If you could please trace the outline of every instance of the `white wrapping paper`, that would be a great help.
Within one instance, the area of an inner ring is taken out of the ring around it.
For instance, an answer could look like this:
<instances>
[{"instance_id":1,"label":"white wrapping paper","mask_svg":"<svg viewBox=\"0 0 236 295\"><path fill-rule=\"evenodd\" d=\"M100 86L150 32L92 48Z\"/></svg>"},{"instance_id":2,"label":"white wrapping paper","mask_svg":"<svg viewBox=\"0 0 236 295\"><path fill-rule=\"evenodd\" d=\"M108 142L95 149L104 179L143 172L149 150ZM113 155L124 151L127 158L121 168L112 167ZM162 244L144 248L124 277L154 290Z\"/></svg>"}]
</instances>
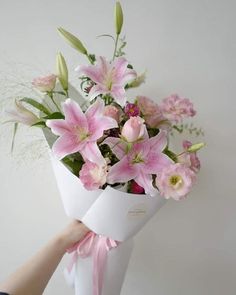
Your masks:
<instances>
[{"instance_id":1,"label":"white wrapping paper","mask_svg":"<svg viewBox=\"0 0 236 295\"><path fill-rule=\"evenodd\" d=\"M146 196L148 195L132 194L117 190L109 186L104 190L87 191L83 186L78 177L71 173L68 168L58 160L52 157L52 162L54 171L64 207L66 212L69 217L80 220L89 228L94 232L101 235L106 236L118 241L124 241L134 236L146 223L166 202L164 198L158 195L154 197Z\"/></svg>"},{"instance_id":2,"label":"white wrapping paper","mask_svg":"<svg viewBox=\"0 0 236 295\"><path fill-rule=\"evenodd\" d=\"M165 199L158 195L151 197L146 195L134 194L130 194L120 190L115 189L109 186L104 190L87 191L83 186L79 178L72 173L64 164L52 156L51 159L54 172L66 214L70 217L80 220L96 234L108 237L121 242L118 247L110 250L108 254L103 283L102 295L119 295L121 290L132 251L133 245L133 237L160 208L166 203ZM71 273L66 272L67 281L75 287L75 295L93 295L93 258L91 256L86 258L79 258Z\"/></svg>"}]
</instances>

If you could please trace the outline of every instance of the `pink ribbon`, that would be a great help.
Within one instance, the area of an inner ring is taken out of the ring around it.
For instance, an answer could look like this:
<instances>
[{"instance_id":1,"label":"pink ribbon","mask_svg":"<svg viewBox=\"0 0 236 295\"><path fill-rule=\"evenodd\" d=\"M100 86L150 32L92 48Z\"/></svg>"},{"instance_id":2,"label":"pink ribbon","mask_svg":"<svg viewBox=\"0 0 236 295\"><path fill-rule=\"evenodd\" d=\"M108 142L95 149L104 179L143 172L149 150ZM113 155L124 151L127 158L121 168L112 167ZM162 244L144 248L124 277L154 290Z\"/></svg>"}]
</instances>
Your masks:
<instances>
[{"instance_id":1,"label":"pink ribbon","mask_svg":"<svg viewBox=\"0 0 236 295\"><path fill-rule=\"evenodd\" d=\"M85 258L93 255L93 295L101 295L103 283L104 275L107 259L107 254L112 248L116 248L118 246L119 242L109 238L102 236L96 234L90 231L82 240L66 251L73 254L71 261L67 268L69 273L70 273L78 258L78 257Z\"/></svg>"}]
</instances>

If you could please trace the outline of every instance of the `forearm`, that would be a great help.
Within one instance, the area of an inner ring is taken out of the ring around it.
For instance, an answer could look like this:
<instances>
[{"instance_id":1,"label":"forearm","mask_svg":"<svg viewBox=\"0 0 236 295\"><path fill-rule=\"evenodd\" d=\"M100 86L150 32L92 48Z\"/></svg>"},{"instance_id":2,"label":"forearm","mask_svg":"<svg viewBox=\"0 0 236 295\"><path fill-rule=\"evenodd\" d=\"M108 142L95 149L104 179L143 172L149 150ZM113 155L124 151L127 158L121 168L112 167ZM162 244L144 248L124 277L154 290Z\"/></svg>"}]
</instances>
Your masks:
<instances>
[{"instance_id":1,"label":"forearm","mask_svg":"<svg viewBox=\"0 0 236 295\"><path fill-rule=\"evenodd\" d=\"M43 292L47 284L62 258L67 248L71 247L85 236L85 235L89 230L88 228L78 221L74 221L67 226L64 230L53 239L42 249L35 255L25 264L21 267L7 279L4 283L0 284L0 292L5 292L11 295L42 295Z\"/></svg>"},{"instance_id":2,"label":"forearm","mask_svg":"<svg viewBox=\"0 0 236 295\"><path fill-rule=\"evenodd\" d=\"M8 293L12 295L41 295L62 258L66 250L66 245L63 239L59 235L52 240L42 249L35 255L25 264L21 267L6 280L0 287L0 291Z\"/></svg>"}]
</instances>

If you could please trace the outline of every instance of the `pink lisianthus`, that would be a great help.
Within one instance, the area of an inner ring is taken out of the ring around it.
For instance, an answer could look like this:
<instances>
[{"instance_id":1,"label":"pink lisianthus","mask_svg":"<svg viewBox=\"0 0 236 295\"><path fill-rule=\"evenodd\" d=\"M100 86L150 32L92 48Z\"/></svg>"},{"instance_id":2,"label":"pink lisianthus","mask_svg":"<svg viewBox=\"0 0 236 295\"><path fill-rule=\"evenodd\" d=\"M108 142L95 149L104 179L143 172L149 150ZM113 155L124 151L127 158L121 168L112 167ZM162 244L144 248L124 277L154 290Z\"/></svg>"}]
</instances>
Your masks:
<instances>
[{"instance_id":1,"label":"pink lisianthus","mask_svg":"<svg viewBox=\"0 0 236 295\"><path fill-rule=\"evenodd\" d=\"M125 107L125 111L124 109L126 115L128 115L128 117L132 117L141 115L140 114L140 111L137 105L133 103L127 103Z\"/></svg>"},{"instance_id":2,"label":"pink lisianthus","mask_svg":"<svg viewBox=\"0 0 236 295\"><path fill-rule=\"evenodd\" d=\"M122 130L121 134L124 139L128 142L132 143L137 141L141 139L145 134L145 132L146 128L144 124L144 120L140 117L136 116L138 117L130 117L130 119L126 121L126 122L123 127Z\"/></svg>"},{"instance_id":3,"label":"pink lisianthus","mask_svg":"<svg viewBox=\"0 0 236 295\"><path fill-rule=\"evenodd\" d=\"M111 184L118 183L123 183L133 179L138 185L144 188L146 194L155 195L157 194L157 190L154 188L153 183L152 175L160 172L165 166L169 165L173 162L162 152L166 145L167 141L166 133L163 131L156 136L145 140L141 142L133 144L131 149L128 152L124 150L124 146L122 142L116 144L116 148L114 149L110 146L113 151L120 161L111 167L108 173L107 182Z\"/></svg>"},{"instance_id":4,"label":"pink lisianthus","mask_svg":"<svg viewBox=\"0 0 236 295\"><path fill-rule=\"evenodd\" d=\"M190 152L186 151L192 146L192 143L189 141L185 140L184 142L183 140L183 147L185 151L186 152L181 153L178 157L178 162L186 165L192 170L196 173L199 172L200 168L201 168L201 164L196 152Z\"/></svg>"},{"instance_id":5,"label":"pink lisianthus","mask_svg":"<svg viewBox=\"0 0 236 295\"><path fill-rule=\"evenodd\" d=\"M178 95L174 94L169 97L165 98L160 105L161 110L164 116L169 120L176 123L180 122L183 119L187 117L191 117L195 115L196 111L194 110L192 102L189 99L185 98L180 98Z\"/></svg>"},{"instance_id":6,"label":"pink lisianthus","mask_svg":"<svg viewBox=\"0 0 236 295\"><path fill-rule=\"evenodd\" d=\"M156 184L159 190L161 195L165 197L167 199L172 198L176 200L179 200L185 197L190 191L192 187L196 180L196 174L189 168L186 165L178 163L177 164L173 164L165 167L163 169L160 173L157 174L156 180Z\"/></svg>"},{"instance_id":7,"label":"pink lisianthus","mask_svg":"<svg viewBox=\"0 0 236 295\"><path fill-rule=\"evenodd\" d=\"M111 117L112 118L118 122L119 124L120 118L120 113L119 109L112 105L107 105L106 107L105 105L104 111L104 115L107 116Z\"/></svg>"},{"instance_id":8,"label":"pink lisianthus","mask_svg":"<svg viewBox=\"0 0 236 295\"><path fill-rule=\"evenodd\" d=\"M20 123L30 126L34 125L35 123L39 122L39 118L33 113L26 108L24 106L21 101L19 101L15 100L15 108L13 109L8 109L4 112L9 116L9 120L8 118L7 122L11 122Z\"/></svg>"},{"instance_id":9,"label":"pink lisianthus","mask_svg":"<svg viewBox=\"0 0 236 295\"><path fill-rule=\"evenodd\" d=\"M59 137L54 144L52 148L55 155L60 159L64 158L67 155L80 152L84 159L95 163L99 165L104 164L105 160L100 151L97 144L97 140L102 137L105 130L117 127L117 123L114 119L104 115L104 100L98 99L89 107L84 114L79 105L74 101L68 98L62 105L65 116L65 120L61 119L49 120L46 121L46 125L50 128L54 134L59 135Z\"/></svg>"},{"instance_id":10,"label":"pink lisianthus","mask_svg":"<svg viewBox=\"0 0 236 295\"><path fill-rule=\"evenodd\" d=\"M111 63L107 61L104 57L98 57L96 65L83 66L79 66L75 69L80 75L84 75L90 78L96 84L91 88L89 92L89 96L90 100L92 100L99 95L104 94L108 94L112 96L117 103L123 107L126 101L126 97L125 87L127 83L135 79L137 75L135 71L127 68L128 62L125 58L121 57L118 58Z\"/></svg>"},{"instance_id":11,"label":"pink lisianthus","mask_svg":"<svg viewBox=\"0 0 236 295\"><path fill-rule=\"evenodd\" d=\"M147 97L143 96L138 96L137 99L137 104L144 118L147 125L152 128L168 129L170 125L170 124L166 118L163 115L160 108L154 101Z\"/></svg>"},{"instance_id":12,"label":"pink lisianthus","mask_svg":"<svg viewBox=\"0 0 236 295\"><path fill-rule=\"evenodd\" d=\"M42 77L38 77L36 78L32 81L32 85L37 89L42 92L50 92L55 88L56 80L57 76L53 74L50 75Z\"/></svg>"},{"instance_id":13,"label":"pink lisianthus","mask_svg":"<svg viewBox=\"0 0 236 295\"><path fill-rule=\"evenodd\" d=\"M107 165L98 165L95 163L88 161L86 161L84 165L83 163L82 169L80 171L79 175L80 179L84 186L87 190L93 190L101 188L106 182L107 172Z\"/></svg>"}]
</instances>

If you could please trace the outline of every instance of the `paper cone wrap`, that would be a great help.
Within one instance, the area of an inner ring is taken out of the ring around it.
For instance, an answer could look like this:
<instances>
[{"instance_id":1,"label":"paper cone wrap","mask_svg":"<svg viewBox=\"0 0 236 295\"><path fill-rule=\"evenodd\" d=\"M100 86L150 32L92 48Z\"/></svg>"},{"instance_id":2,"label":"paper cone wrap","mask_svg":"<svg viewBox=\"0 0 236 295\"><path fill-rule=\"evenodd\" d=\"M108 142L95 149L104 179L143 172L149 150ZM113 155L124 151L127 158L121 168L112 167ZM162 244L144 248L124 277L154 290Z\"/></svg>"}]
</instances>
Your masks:
<instances>
[{"instance_id":1,"label":"paper cone wrap","mask_svg":"<svg viewBox=\"0 0 236 295\"><path fill-rule=\"evenodd\" d=\"M66 278L68 283L74 287L75 291L75 295L119 295L121 290L132 251L133 245L133 237L137 232L141 230L148 220L165 204L166 200L159 195L152 197L147 195L131 194L108 186L103 190L100 189L92 191L86 190L78 177L71 172L64 164L52 156L51 159L55 176L65 210L66 214L70 217L81 221L90 229L99 236L104 236L120 242L117 247L109 250L106 256L106 262L101 290L96 292L93 276L94 267L93 255L83 258L78 258L71 272L66 271Z\"/></svg>"},{"instance_id":2,"label":"paper cone wrap","mask_svg":"<svg viewBox=\"0 0 236 295\"><path fill-rule=\"evenodd\" d=\"M106 236L117 241L124 241L134 236L146 223L167 201L159 195L152 197L145 195L127 193L108 186L103 190L88 191L83 186L79 178L72 173L65 165L58 160L52 157L53 168L58 186L66 213L69 217L80 220L89 228L94 232L100 235Z\"/></svg>"}]
</instances>

